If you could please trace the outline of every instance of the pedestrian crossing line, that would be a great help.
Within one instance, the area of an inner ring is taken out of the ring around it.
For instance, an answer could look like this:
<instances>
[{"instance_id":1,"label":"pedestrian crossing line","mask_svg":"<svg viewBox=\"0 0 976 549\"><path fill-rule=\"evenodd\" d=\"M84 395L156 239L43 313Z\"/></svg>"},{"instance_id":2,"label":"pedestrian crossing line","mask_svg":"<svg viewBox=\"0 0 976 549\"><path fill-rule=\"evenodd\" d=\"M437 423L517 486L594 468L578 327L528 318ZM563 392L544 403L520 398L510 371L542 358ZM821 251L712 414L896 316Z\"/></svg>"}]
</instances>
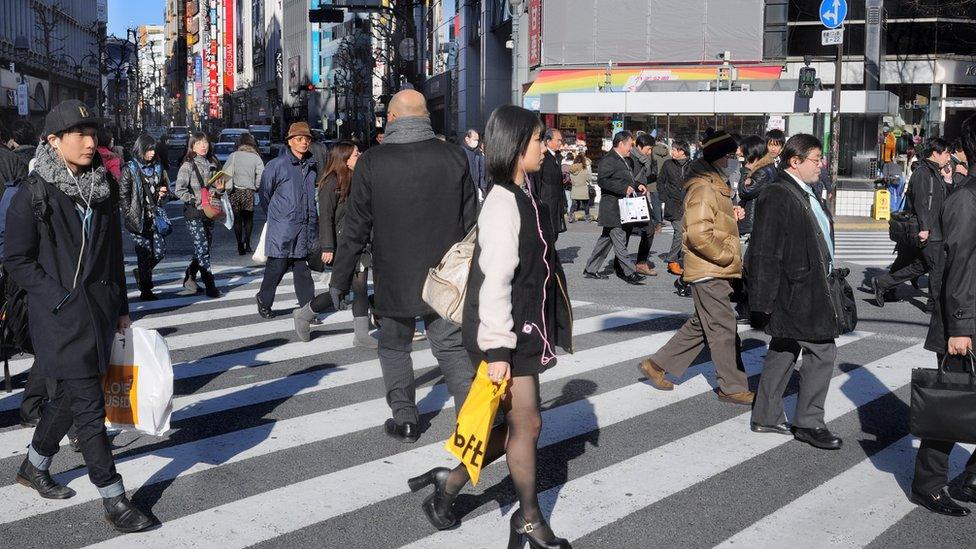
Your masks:
<instances>
[{"instance_id":1,"label":"pedestrian crossing line","mask_svg":"<svg viewBox=\"0 0 976 549\"><path fill-rule=\"evenodd\" d=\"M214 266L211 273L216 276L220 275L241 274L255 274L261 270L263 270L263 266L226 266L224 267ZM161 273L154 271L153 276L154 283L174 281L178 280L182 282L184 275L183 270L175 271L165 271ZM128 286L136 286L138 282L131 278L133 267L129 267L126 271L127 281Z\"/></svg>"},{"instance_id":2,"label":"pedestrian crossing line","mask_svg":"<svg viewBox=\"0 0 976 549\"><path fill-rule=\"evenodd\" d=\"M909 500L906 493L912 481L917 444L917 439L909 435L902 438L875 454L744 529L717 546L721 548L766 546L816 549L823 546L865 547L891 526L919 507ZM950 479L956 472L961 472L973 445L963 445L964 451L959 447L950 455ZM820 532L816 538L797 537L796 532Z\"/></svg>"},{"instance_id":3,"label":"pedestrian crossing line","mask_svg":"<svg viewBox=\"0 0 976 549\"><path fill-rule=\"evenodd\" d=\"M381 426L390 413L385 397L371 400L205 438L152 451L148 454L131 456L118 461L117 466L130 488L135 488L151 478L153 483L171 479L159 471L179 470L181 476L303 445L324 441L362 430ZM97 492L88 482L82 468L55 475L58 480L79 487L78 495L70 500L45 500L20 493L20 485L10 485L0 488L0 501L8 497L18 498L14 514L0 513L0 524L19 520L30 515L67 507L97 497ZM544 373L541 382L549 382L564 379L629 360L646 353L646 347L621 349L619 344L611 344L560 357L560 365ZM417 391L418 408L421 414L447 410L454 408L446 385L438 384L431 387L420 387ZM0 456L24 454L33 432L29 428L0 433ZM673 335L673 330L640 339L661 345ZM171 459L185 463L186 467L167 465ZM372 378L381 377L377 362ZM350 367L350 376L365 375Z\"/></svg>"},{"instance_id":4,"label":"pedestrian crossing line","mask_svg":"<svg viewBox=\"0 0 976 549\"><path fill-rule=\"evenodd\" d=\"M239 280L233 283L236 287L227 291L219 298L210 298L201 293L195 295L170 298L162 298L156 301L145 302L141 301L129 301L130 315L166 309L204 304L224 303L245 300L253 300L260 288L259 284L261 277L243 283ZM326 286L316 281L315 286L317 292L324 291ZM283 278L282 283L292 280L292 273L287 273ZM218 287L225 287L230 283L218 281ZM285 293L286 289L279 285L277 293ZM138 291L129 298L138 297ZM169 289L180 289L181 285Z\"/></svg>"},{"instance_id":5,"label":"pedestrian crossing line","mask_svg":"<svg viewBox=\"0 0 976 549\"><path fill-rule=\"evenodd\" d=\"M340 515L407 492L406 477L434 466L455 466L457 461L443 450L443 439L432 444L279 488L166 522L141 541L146 548L182 546L191 543L218 543L223 547L245 547ZM712 362L707 362L689 368L684 382L671 392L653 392L643 383L637 383L551 409L543 411L543 429L538 443L541 448L599 429L635 418L689 398L711 391L715 382ZM765 347L744 352L742 358L750 374L759 373L765 354ZM573 378L594 368L562 372L566 365L562 364L544 373L540 381L545 383L560 379ZM837 341L840 346L856 341L870 334L858 333ZM468 545L437 543L434 547L485 547L482 540ZM123 540L117 538L92 547L122 547ZM56 500L42 500L39 505L58 505ZM663 344L674 332L660 334ZM360 488L351 493L347 487L354 484ZM597 348L589 351L613 352Z\"/></svg>"},{"instance_id":6,"label":"pedestrian crossing line","mask_svg":"<svg viewBox=\"0 0 976 549\"><path fill-rule=\"evenodd\" d=\"M156 315L144 317L134 321L134 325L140 328L158 330L168 328L176 328L191 324L249 316L257 314L256 304L235 306L199 311L166 315ZM296 308L298 304L296 299L276 301L274 306L279 309L288 310Z\"/></svg>"},{"instance_id":7,"label":"pedestrian crossing line","mask_svg":"<svg viewBox=\"0 0 976 549\"><path fill-rule=\"evenodd\" d=\"M227 277L222 277L215 280L215 284L218 288L230 286L240 286L254 284L263 280L263 273L251 275L242 275L238 274ZM183 289L182 276L178 282L161 285L153 289L160 292L171 291L178 291ZM130 299L138 298L141 293L137 290L130 290L127 294ZM288 272L282 280L293 280L293 273Z\"/></svg>"},{"instance_id":8,"label":"pedestrian crossing line","mask_svg":"<svg viewBox=\"0 0 976 549\"><path fill-rule=\"evenodd\" d=\"M540 493L540 503L554 530L568 539L575 540L740 464L793 440L784 436L752 433L749 428L750 413L747 412L682 438ZM908 380L903 365L931 361L932 354L919 344L833 377L825 405L825 420L830 422L904 386ZM512 507L501 513L493 511L465 521L455 530L439 533L404 547L421 548L503 546ZM795 408L796 394L785 398L787 411ZM656 483L647 482L647 471L660 471ZM718 442L723 451L715 451Z\"/></svg>"}]
</instances>

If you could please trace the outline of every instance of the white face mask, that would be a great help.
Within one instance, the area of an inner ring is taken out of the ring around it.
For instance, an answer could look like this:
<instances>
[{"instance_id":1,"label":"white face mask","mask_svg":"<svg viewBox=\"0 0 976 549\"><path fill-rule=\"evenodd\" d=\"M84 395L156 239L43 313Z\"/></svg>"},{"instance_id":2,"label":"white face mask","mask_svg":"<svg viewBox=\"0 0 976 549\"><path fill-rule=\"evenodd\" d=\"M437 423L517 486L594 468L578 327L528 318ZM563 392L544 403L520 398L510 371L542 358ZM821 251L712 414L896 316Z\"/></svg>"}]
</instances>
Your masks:
<instances>
[{"instance_id":1,"label":"white face mask","mask_svg":"<svg viewBox=\"0 0 976 549\"><path fill-rule=\"evenodd\" d=\"M477 148L479 145L479 140L469 140L468 143L469 147L473 148Z\"/></svg>"}]
</instances>

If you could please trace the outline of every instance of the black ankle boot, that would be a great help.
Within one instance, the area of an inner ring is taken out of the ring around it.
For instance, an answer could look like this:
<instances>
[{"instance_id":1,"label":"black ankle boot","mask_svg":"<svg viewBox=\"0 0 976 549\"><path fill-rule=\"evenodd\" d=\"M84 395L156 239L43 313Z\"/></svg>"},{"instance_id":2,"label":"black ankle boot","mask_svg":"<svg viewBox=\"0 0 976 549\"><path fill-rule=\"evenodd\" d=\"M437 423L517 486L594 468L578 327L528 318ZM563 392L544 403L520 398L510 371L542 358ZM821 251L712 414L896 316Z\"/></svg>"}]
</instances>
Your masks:
<instances>
[{"instance_id":1,"label":"black ankle boot","mask_svg":"<svg viewBox=\"0 0 976 549\"><path fill-rule=\"evenodd\" d=\"M253 253L253 252L250 241L246 240L244 243L244 249L245 253Z\"/></svg>"},{"instance_id":2,"label":"black ankle boot","mask_svg":"<svg viewBox=\"0 0 976 549\"><path fill-rule=\"evenodd\" d=\"M547 523L543 521L536 523L528 523L524 518L520 510L514 513L511 520L510 531L509 549L521 549L527 541L532 549L571 549L570 543L565 539L556 537Z\"/></svg>"},{"instance_id":3,"label":"black ankle boot","mask_svg":"<svg viewBox=\"0 0 976 549\"><path fill-rule=\"evenodd\" d=\"M245 255L245 247L243 243L239 241L237 245L238 249L238 255L241 256Z\"/></svg>"},{"instance_id":4,"label":"black ankle boot","mask_svg":"<svg viewBox=\"0 0 976 549\"><path fill-rule=\"evenodd\" d=\"M205 296L212 298L219 298L221 295L216 286L214 278L211 272L207 270L201 269L201 279L205 286Z\"/></svg>"},{"instance_id":5,"label":"black ankle boot","mask_svg":"<svg viewBox=\"0 0 976 549\"><path fill-rule=\"evenodd\" d=\"M136 509L124 494L111 498L103 498L103 503L106 513L105 517L113 526L118 532L129 533L138 532L146 529L153 525L153 520L148 517L138 509Z\"/></svg>"},{"instance_id":6,"label":"black ankle boot","mask_svg":"<svg viewBox=\"0 0 976 549\"><path fill-rule=\"evenodd\" d=\"M453 502L457 495L446 493L446 485L451 470L446 468L434 468L426 473L408 480L408 486L412 492L416 492L429 485L434 484L434 492L425 499L422 505L424 511L431 524L439 530L446 530L456 525L458 521L453 512Z\"/></svg>"},{"instance_id":7,"label":"black ankle boot","mask_svg":"<svg viewBox=\"0 0 976 549\"><path fill-rule=\"evenodd\" d=\"M67 499L73 497L76 493L75 491L54 481L48 471L37 469L26 457L16 476L17 482L25 486L35 489L41 497L48 499Z\"/></svg>"}]
</instances>

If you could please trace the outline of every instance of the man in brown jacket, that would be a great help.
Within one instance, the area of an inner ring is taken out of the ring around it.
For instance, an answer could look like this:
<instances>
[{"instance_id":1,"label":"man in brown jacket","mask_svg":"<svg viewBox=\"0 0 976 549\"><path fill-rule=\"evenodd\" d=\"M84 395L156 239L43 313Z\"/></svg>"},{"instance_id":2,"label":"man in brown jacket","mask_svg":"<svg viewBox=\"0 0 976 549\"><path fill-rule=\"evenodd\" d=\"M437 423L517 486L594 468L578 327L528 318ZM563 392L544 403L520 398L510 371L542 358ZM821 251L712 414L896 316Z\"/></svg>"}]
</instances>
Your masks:
<instances>
[{"instance_id":1,"label":"man in brown jacket","mask_svg":"<svg viewBox=\"0 0 976 549\"><path fill-rule=\"evenodd\" d=\"M739 366L736 320L730 297L732 291L730 279L741 278L742 268L737 220L744 218L744 211L731 203L731 190L724 176L729 156L735 153L737 146L733 138L722 130L708 138L703 145L703 157L692 164L690 177L685 183L683 250L685 259L683 280L691 284L695 313L657 353L640 363L639 369L658 390L672 390L674 386L666 374L680 378L698 355L707 342L715 365L719 387L718 398L723 401L745 405L752 405L754 394L748 390L747 376Z\"/></svg>"}]
</instances>

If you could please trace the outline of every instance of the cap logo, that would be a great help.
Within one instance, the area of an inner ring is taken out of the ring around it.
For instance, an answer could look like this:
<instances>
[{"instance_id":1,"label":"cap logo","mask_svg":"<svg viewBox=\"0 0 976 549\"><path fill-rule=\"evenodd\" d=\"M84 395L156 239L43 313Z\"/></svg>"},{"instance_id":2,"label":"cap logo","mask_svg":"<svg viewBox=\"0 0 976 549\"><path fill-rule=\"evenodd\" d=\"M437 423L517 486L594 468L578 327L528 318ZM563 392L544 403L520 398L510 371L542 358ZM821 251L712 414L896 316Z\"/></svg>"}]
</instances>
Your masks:
<instances>
[{"instance_id":1,"label":"cap logo","mask_svg":"<svg viewBox=\"0 0 976 549\"><path fill-rule=\"evenodd\" d=\"M79 106L78 109L81 117L86 118L90 117L89 116L87 109L83 106Z\"/></svg>"}]
</instances>

